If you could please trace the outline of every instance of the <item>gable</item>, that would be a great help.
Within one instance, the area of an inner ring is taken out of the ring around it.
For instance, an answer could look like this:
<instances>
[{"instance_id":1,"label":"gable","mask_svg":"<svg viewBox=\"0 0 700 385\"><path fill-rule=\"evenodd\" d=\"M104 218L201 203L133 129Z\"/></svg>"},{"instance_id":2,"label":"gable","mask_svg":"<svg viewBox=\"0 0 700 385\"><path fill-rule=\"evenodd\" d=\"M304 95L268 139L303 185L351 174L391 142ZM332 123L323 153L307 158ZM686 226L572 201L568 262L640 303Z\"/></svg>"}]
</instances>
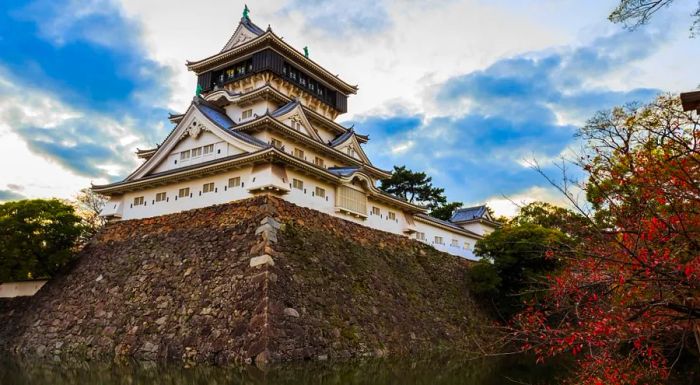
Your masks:
<instances>
[{"instance_id":1,"label":"gable","mask_svg":"<svg viewBox=\"0 0 700 385\"><path fill-rule=\"evenodd\" d=\"M296 131L314 139L319 142L324 143L319 134L307 118L299 102L291 102L290 103L280 108L272 114L273 117L285 125Z\"/></svg>"},{"instance_id":2,"label":"gable","mask_svg":"<svg viewBox=\"0 0 700 385\"><path fill-rule=\"evenodd\" d=\"M207 118L193 103L187 111L185 115L154 154L126 179L127 181L141 178L148 175L205 161L245 152L253 152L259 150L262 146L251 142L247 142L237 137L232 133L226 130ZM197 148L202 149L202 158L198 158L198 162L182 162L176 158L182 151ZM205 160L203 146L214 145L213 153Z\"/></svg>"},{"instance_id":3,"label":"gable","mask_svg":"<svg viewBox=\"0 0 700 385\"><path fill-rule=\"evenodd\" d=\"M348 136L348 138L340 143L334 144L336 149L363 162L371 165L370 161L360 144L357 140L354 134Z\"/></svg>"},{"instance_id":4,"label":"gable","mask_svg":"<svg viewBox=\"0 0 700 385\"><path fill-rule=\"evenodd\" d=\"M197 137L189 135L180 140L177 144L163 160L150 172L145 175L163 172L178 168L214 160L222 157L237 155L248 151L240 146L230 144L229 142L209 131L204 131ZM188 154L187 158L183 159L182 153Z\"/></svg>"},{"instance_id":5,"label":"gable","mask_svg":"<svg viewBox=\"0 0 700 385\"><path fill-rule=\"evenodd\" d=\"M247 23L253 24L248 21L245 25L243 20L239 24L235 31L224 47L221 52L226 51L243 44L249 41L254 39L260 35L262 31L254 25L246 26Z\"/></svg>"}]
</instances>

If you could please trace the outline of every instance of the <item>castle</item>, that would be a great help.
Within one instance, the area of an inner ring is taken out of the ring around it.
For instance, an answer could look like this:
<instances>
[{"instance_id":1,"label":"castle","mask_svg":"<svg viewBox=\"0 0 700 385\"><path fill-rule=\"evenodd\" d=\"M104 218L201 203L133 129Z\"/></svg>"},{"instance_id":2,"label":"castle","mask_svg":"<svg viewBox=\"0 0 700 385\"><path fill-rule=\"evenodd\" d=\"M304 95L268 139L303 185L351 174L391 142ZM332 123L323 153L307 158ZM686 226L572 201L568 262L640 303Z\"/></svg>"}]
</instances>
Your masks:
<instances>
[{"instance_id":1,"label":"castle","mask_svg":"<svg viewBox=\"0 0 700 385\"><path fill-rule=\"evenodd\" d=\"M458 210L448 222L428 216L425 209L376 188L377 181L391 177L390 172L375 167L361 147L370 138L334 122L339 115L346 112L348 96L357 92L358 88L345 82L309 58L306 50L302 53L285 42L270 29L263 30L251 21L247 7L238 27L220 52L202 60L187 63L187 68L198 76L197 95L184 113L169 116L175 127L158 147L135 153L145 161L121 182L93 186L93 191L111 198L101 214L112 221L158 216L247 198L261 194L273 194L297 205L310 208L376 229L410 237L453 255L474 259L473 246L478 239L498 226L483 206Z\"/></svg>"}]
</instances>

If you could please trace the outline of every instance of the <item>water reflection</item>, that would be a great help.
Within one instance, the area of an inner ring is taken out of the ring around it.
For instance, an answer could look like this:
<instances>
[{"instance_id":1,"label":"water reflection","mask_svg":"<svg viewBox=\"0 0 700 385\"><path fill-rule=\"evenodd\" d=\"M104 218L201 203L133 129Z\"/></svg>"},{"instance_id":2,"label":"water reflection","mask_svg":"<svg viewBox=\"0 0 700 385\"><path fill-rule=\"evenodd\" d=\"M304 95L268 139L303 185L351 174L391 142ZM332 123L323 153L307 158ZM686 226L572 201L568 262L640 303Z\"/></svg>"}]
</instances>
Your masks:
<instances>
[{"instance_id":1,"label":"water reflection","mask_svg":"<svg viewBox=\"0 0 700 385\"><path fill-rule=\"evenodd\" d=\"M405 360L375 360L342 363L318 362L309 362L273 367L265 371L252 367L242 367L228 368L203 366L188 369L173 365L158 365L151 363L110 364L106 363L58 364L6 361L0 364L0 385L40 385L53 384L57 385L82 384L117 385L190 385L257 384L274 385L297 384L322 385L441 385L474 384L482 385L533 384L554 384L551 368L534 367L529 360L517 359L493 359L470 361L434 357L410 362Z\"/></svg>"}]
</instances>

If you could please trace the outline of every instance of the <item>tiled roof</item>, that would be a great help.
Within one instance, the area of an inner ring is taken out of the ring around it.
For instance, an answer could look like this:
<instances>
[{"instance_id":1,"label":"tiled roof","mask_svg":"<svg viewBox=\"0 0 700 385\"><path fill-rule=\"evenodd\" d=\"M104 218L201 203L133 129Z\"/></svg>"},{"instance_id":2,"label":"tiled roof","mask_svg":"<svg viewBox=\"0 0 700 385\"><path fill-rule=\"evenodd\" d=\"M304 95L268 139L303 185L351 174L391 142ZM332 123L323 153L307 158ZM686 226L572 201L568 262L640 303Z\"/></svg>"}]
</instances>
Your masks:
<instances>
[{"instance_id":1,"label":"tiled roof","mask_svg":"<svg viewBox=\"0 0 700 385\"><path fill-rule=\"evenodd\" d=\"M459 209L455 211L450 219L451 222L457 222L473 220L478 219L488 219L487 214L487 210L485 205L480 205L482 206L477 206Z\"/></svg>"},{"instance_id":2,"label":"tiled roof","mask_svg":"<svg viewBox=\"0 0 700 385\"><path fill-rule=\"evenodd\" d=\"M234 127L235 123L228 115L224 112L214 108L212 106L202 103L197 105L199 110L208 118L222 128L226 129L230 129Z\"/></svg>"},{"instance_id":3,"label":"tiled roof","mask_svg":"<svg viewBox=\"0 0 700 385\"><path fill-rule=\"evenodd\" d=\"M343 133L339 135L331 141L330 140L329 144L332 148L344 142L350 137L354 135L359 138L363 140L365 142L369 139L368 135L361 135L355 132L353 127L349 128Z\"/></svg>"},{"instance_id":4,"label":"tiled roof","mask_svg":"<svg viewBox=\"0 0 700 385\"><path fill-rule=\"evenodd\" d=\"M235 124L225 112L224 110L210 104L203 99L196 99L194 103L197 109L209 119L223 129L230 135L245 142L258 146L265 147L269 146L269 144L249 134L232 130Z\"/></svg>"},{"instance_id":5,"label":"tiled roof","mask_svg":"<svg viewBox=\"0 0 700 385\"><path fill-rule=\"evenodd\" d=\"M355 172L360 169L357 167L331 167L326 170L338 176L344 177L352 175Z\"/></svg>"},{"instance_id":6,"label":"tiled roof","mask_svg":"<svg viewBox=\"0 0 700 385\"><path fill-rule=\"evenodd\" d=\"M296 99L294 99L283 106L279 108L270 114L271 116L276 117L283 115L288 112L295 108L296 106L300 104L300 102Z\"/></svg>"},{"instance_id":7,"label":"tiled roof","mask_svg":"<svg viewBox=\"0 0 700 385\"><path fill-rule=\"evenodd\" d=\"M469 230L463 228L449 221L445 221L438 218L433 217L429 215L421 213L417 214L414 214L418 217L437 223L441 224L448 227L452 228L461 232L465 232L471 234L476 237L479 238L481 237L477 234Z\"/></svg>"},{"instance_id":8,"label":"tiled roof","mask_svg":"<svg viewBox=\"0 0 700 385\"><path fill-rule=\"evenodd\" d=\"M354 132L351 128L345 132L341 134L328 143L332 147L334 147L344 142L355 133Z\"/></svg>"},{"instance_id":9,"label":"tiled roof","mask_svg":"<svg viewBox=\"0 0 700 385\"><path fill-rule=\"evenodd\" d=\"M265 31L252 22L249 18L242 18L241 20L241 24L247 29L251 32L257 35L262 35Z\"/></svg>"}]
</instances>

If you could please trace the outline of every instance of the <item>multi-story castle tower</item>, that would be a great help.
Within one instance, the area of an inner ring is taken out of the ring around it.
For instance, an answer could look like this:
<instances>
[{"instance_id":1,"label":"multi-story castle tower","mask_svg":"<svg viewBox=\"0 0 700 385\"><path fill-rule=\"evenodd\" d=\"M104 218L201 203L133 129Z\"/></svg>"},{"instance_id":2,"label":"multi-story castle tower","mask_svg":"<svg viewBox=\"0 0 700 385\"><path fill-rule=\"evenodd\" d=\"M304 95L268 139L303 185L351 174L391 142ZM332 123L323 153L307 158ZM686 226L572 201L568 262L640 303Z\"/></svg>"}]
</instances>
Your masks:
<instances>
[{"instance_id":1,"label":"multi-story castle tower","mask_svg":"<svg viewBox=\"0 0 700 385\"><path fill-rule=\"evenodd\" d=\"M472 246L484 231L467 230L466 225L434 219L425 214L425 209L383 192L376 187L376 181L391 176L390 172L375 167L361 147L369 138L335 122L336 117L347 111L347 97L357 92L357 87L349 84L332 74L308 57L285 42L270 29L262 30L251 21L246 8L238 27L220 52L202 60L187 63L187 68L198 76L197 94L184 114L169 116L175 127L158 148L137 151L137 156L145 162L121 182L93 187L94 192L110 196L110 200L102 214L111 219L129 219L155 216L247 198L257 194L276 194L293 203L345 218L376 229L413 237L455 255L472 258Z\"/></svg>"}]
</instances>

